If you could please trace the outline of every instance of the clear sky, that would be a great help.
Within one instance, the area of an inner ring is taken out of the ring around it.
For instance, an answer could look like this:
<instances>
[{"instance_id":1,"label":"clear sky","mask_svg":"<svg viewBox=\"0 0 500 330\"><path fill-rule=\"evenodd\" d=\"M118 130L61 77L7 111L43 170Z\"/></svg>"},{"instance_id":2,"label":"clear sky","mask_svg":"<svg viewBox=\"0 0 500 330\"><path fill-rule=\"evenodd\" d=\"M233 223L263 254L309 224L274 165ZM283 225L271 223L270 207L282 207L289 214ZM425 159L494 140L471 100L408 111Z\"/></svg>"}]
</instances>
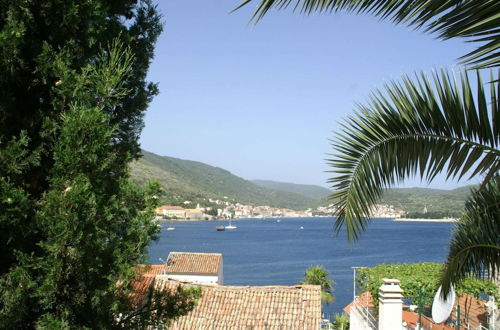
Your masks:
<instances>
[{"instance_id":1,"label":"clear sky","mask_svg":"<svg viewBox=\"0 0 500 330\"><path fill-rule=\"evenodd\" d=\"M440 41L429 35L387 22L381 22L370 16L358 16L345 14L304 16L289 10L269 13L257 26L247 24L256 3L231 14L230 10L238 4L240 0L160 0L157 4L164 16L164 31L157 44L155 58L150 68L149 79L159 83L161 92L153 101L145 117L145 126L141 138L141 147L157 154L198 161L223 168L246 179L261 179L327 186L328 168L324 160L331 151L329 139L333 138L339 122L351 114L357 103L366 101L371 90L382 86L384 82L421 70L427 71L457 64L457 58L473 48L462 41ZM430 187L449 188L457 186L457 182L445 182L440 177ZM418 180L409 180L404 186L426 186Z\"/></svg>"}]
</instances>

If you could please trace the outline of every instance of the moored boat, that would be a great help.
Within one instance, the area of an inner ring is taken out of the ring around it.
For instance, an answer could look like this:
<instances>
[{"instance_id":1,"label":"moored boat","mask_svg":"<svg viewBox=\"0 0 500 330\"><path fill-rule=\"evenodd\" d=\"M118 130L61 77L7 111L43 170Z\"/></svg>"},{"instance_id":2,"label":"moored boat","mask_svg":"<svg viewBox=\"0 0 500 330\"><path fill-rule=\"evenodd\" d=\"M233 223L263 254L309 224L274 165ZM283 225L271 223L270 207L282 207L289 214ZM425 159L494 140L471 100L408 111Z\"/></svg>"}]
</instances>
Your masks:
<instances>
[{"instance_id":1,"label":"moored boat","mask_svg":"<svg viewBox=\"0 0 500 330\"><path fill-rule=\"evenodd\" d=\"M223 226L217 226L215 227L217 231L224 231L225 229L225 227Z\"/></svg>"}]
</instances>

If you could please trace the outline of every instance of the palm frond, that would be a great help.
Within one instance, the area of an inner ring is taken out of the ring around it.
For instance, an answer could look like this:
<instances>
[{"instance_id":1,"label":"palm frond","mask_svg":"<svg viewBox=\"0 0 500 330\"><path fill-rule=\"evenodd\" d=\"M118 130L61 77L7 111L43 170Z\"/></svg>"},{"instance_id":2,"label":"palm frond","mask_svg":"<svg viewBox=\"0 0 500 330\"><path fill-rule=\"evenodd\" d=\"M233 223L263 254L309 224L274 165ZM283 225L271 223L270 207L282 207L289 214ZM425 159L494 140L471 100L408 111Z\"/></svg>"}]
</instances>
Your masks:
<instances>
[{"instance_id":1,"label":"palm frond","mask_svg":"<svg viewBox=\"0 0 500 330\"><path fill-rule=\"evenodd\" d=\"M450 0L446 1L440 0L261 0L252 16L251 21L257 22L263 18L267 12L273 9L284 9L292 7L294 11L299 11L304 14L310 14L314 12L335 12L342 11L371 14L382 19L388 19L397 24L405 24L430 33L436 33L439 38L447 39L460 37L481 44L478 48L461 58L463 62L471 65L475 68L495 67L500 65L500 1L494 0L484 0L480 1L474 0ZM244 0L235 10L249 4L253 0Z\"/></svg>"},{"instance_id":2,"label":"palm frond","mask_svg":"<svg viewBox=\"0 0 500 330\"><path fill-rule=\"evenodd\" d=\"M336 192L331 196L337 209L337 220L334 228L339 231L345 224L349 241L356 240L360 234L367 226L372 207L378 202L384 189L415 175L420 175L430 182L438 173L445 172L448 178L461 178L467 175L474 176L498 171L500 167L500 133L498 126L500 103L498 96L498 74L492 76L497 82L492 83L488 93L484 91L481 76L477 71L477 85L472 87L467 73L461 73L457 78L443 69L439 74L435 72L430 79L423 72L413 80L406 75L400 82L393 82L385 86L385 91L375 91L367 105L360 105L355 115L343 123L342 130L331 143L336 152L327 160L336 176L329 180Z\"/></svg>"},{"instance_id":3,"label":"palm frond","mask_svg":"<svg viewBox=\"0 0 500 330\"><path fill-rule=\"evenodd\" d=\"M491 280L499 273L500 262L500 176L497 175L481 188L474 191L466 204L464 215L455 228L451 242L450 249L440 281L442 286L442 291L443 297L447 295L452 284L458 283L470 275L481 277L485 272Z\"/></svg>"}]
</instances>

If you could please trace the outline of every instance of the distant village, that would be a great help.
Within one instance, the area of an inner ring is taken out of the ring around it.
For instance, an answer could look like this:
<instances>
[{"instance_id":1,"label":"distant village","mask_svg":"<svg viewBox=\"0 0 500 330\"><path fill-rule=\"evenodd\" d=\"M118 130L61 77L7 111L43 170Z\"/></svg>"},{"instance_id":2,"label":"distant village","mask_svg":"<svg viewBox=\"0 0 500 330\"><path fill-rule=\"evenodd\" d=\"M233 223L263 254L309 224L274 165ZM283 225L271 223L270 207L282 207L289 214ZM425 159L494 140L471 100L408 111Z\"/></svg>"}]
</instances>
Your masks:
<instances>
[{"instance_id":1,"label":"distant village","mask_svg":"<svg viewBox=\"0 0 500 330\"><path fill-rule=\"evenodd\" d=\"M277 217L284 218L311 217L326 217L334 215L336 210L333 204L326 206L320 206L315 209L309 208L305 210L295 210L283 208L276 208L268 206L257 206L247 205L216 199L209 199L210 203L216 206L210 207L201 207L198 203L195 208L188 208L192 205L192 201L184 201L185 207L180 206L164 205L157 208L156 213L158 219L181 220L210 220L227 219L268 218ZM404 217L406 212L391 205L386 205L378 204L373 207L372 217L397 218Z\"/></svg>"}]
</instances>

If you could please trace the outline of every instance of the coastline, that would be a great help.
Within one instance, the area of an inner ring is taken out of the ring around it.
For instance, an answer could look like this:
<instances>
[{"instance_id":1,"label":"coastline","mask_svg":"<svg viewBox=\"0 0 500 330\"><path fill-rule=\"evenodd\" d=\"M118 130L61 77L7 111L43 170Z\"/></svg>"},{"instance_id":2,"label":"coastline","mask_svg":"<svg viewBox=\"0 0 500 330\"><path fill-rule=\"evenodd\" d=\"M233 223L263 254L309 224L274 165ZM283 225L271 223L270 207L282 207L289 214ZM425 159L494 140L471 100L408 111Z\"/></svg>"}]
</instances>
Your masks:
<instances>
[{"instance_id":1,"label":"coastline","mask_svg":"<svg viewBox=\"0 0 500 330\"><path fill-rule=\"evenodd\" d=\"M428 218L430 219L416 218L394 218L393 222L394 221L399 222L456 222L459 220L452 218L440 219L436 219Z\"/></svg>"}]
</instances>

